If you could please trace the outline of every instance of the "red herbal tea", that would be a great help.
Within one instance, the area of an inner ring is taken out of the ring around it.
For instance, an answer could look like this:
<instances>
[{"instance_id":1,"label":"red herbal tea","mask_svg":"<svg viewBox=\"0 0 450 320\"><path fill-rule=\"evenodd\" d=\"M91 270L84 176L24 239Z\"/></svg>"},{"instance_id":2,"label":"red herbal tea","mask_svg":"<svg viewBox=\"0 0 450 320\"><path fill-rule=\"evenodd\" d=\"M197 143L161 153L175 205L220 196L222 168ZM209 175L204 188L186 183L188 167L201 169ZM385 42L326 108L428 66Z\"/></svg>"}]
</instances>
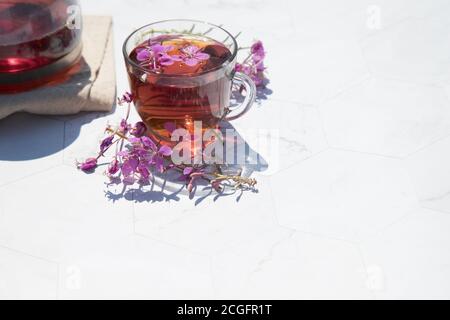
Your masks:
<instances>
[{"instance_id":1,"label":"red herbal tea","mask_svg":"<svg viewBox=\"0 0 450 320\"><path fill-rule=\"evenodd\" d=\"M209 129L215 129L221 120L230 121L239 118L251 108L256 96L256 88L254 83L248 76L235 70L238 45L234 36L221 27L202 21L181 19L155 22L137 29L124 41L123 52L131 89L135 106L140 116L149 129L148 134L169 144L174 129L184 129L189 132L176 132L185 138L187 133L197 141L200 128L204 132ZM242 88L241 92L245 92L245 98L230 106L231 85ZM201 128L197 127L200 121Z\"/></svg>"},{"instance_id":2,"label":"red herbal tea","mask_svg":"<svg viewBox=\"0 0 450 320\"><path fill-rule=\"evenodd\" d=\"M217 124L219 119L224 116L226 108L229 104L231 80L225 73L219 73L204 74L220 68L232 55L229 49L222 44L206 37L179 35L166 35L152 38L140 44L130 53L129 58L150 72L139 72L135 69L128 68L131 90L135 99L135 103L138 113L153 133L161 138L170 139L170 131L176 128L184 128L192 132L194 121L202 121L203 129L214 128Z\"/></svg>"},{"instance_id":3,"label":"red herbal tea","mask_svg":"<svg viewBox=\"0 0 450 320\"><path fill-rule=\"evenodd\" d=\"M71 66L79 58L81 51L81 29L67 25L70 13L69 7L77 4L77 0L0 0L0 92L14 92L31 88L54 79L55 75Z\"/></svg>"}]
</instances>

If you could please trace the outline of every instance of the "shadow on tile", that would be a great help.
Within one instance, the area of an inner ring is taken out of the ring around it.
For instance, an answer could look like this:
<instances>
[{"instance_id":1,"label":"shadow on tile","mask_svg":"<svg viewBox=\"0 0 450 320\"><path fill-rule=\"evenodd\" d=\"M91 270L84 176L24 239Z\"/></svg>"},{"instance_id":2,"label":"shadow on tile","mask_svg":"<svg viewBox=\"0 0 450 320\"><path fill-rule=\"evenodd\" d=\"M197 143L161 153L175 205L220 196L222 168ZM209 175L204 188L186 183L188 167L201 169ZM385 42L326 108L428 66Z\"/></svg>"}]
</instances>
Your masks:
<instances>
[{"instance_id":1,"label":"shadow on tile","mask_svg":"<svg viewBox=\"0 0 450 320\"><path fill-rule=\"evenodd\" d=\"M116 201L123 199L140 203L145 202L152 203L159 202L180 201L182 197L189 198L195 201L195 205L199 205L205 200L212 197L215 202L224 197L230 197L235 196L237 203L246 192L258 193L257 188L244 188L240 189L228 188L219 193L212 189L207 181L197 183L192 193L188 192L184 181L180 180L181 173L175 171L171 171L163 174L154 176L152 181L147 185L132 186L128 187L124 186L119 192L108 190L112 185L116 191L121 184L120 180L110 182L106 184L105 196L112 201ZM235 150L245 145L245 163L241 164L225 164L220 166L223 174L230 175L236 175L240 174L244 177L251 177L253 173L266 171L269 165L263 157L249 145L236 130L237 142L233 147L233 155L234 159L233 163L238 163ZM235 130L233 126L228 122L223 122L221 126L223 132L230 129ZM231 148L224 148L223 158L227 160L227 154Z\"/></svg>"},{"instance_id":2,"label":"shadow on tile","mask_svg":"<svg viewBox=\"0 0 450 320\"><path fill-rule=\"evenodd\" d=\"M0 161L24 161L44 158L62 151L64 149L72 144L78 137L82 126L100 117L106 116L111 113L96 112L88 113L82 113L72 116L67 116L67 119L83 118L83 121L73 121L71 129L77 134L65 135L65 123L64 119L56 117L35 115L26 113L17 113L0 120ZM74 131L73 122L77 125ZM115 106L111 112L114 113Z\"/></svg>"},{"instance_id":3,"label":"shadow on tile","mask_svg":"<svg viewBox=\"0 0 450 320\"><path fill-rule=\"evenodd\" d=\"M13 161L23 161L43 158L59 152L71 144L78 138L81 126L97 118L113 113L116 107L114 104L112 111L107 113L103 112L82 112L76 115L60 116L46 116L23 113L15 113L5 118L0 120L0 160ZM92 71L83 58L74 68L69 71L61 86L70 86L70 95L76 95L84 88L91 83L91 79ZM74 119L81 118L85 121L78 121L77 128L74 129L78 133L68 136L65 135L65 121ZM33 90L25 93L25 100L33 98Z\"/></svg>"}]
</instances>

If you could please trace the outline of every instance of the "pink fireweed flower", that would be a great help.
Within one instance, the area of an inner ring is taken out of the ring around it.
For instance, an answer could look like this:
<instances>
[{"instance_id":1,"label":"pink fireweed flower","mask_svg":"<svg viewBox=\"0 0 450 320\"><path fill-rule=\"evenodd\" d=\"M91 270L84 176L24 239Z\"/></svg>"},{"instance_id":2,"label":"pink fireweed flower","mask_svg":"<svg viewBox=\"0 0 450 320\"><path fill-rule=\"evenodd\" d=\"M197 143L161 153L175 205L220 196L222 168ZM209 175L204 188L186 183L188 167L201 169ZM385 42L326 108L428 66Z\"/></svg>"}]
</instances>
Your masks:
<instances>
[{"instance_id":1,"label":"pink fireweed flower","mask_svg":"<svg viewBox=\"0 0 450 320\"><path fill-rule=\"evenodd\" d=\"M169 46L158 44L154 44L150 46L142 49L137 52L136 59L144 66L148 67L152 69L157 69L161 66L167 66L171 65L176 61L180 60L176 57L168 54L169 51L173 50L173 46Z\"/></svg>"},{"instance_id":2,"label":"pink fireweed flower","mask_svg":"<svg viewBox=\"0 0 450 320\"><path fill-rule=\"evenodd\" d=\"M235 71L240 72L241 72L247 75L251 75L252 69L250 66L239 63L236 63L235 70Z\"/></svg>"},{"instance_id":3,"label":"pink fireweed flower","mask_svg":"<svg viewBox=\"0 0 450 320\"><path fill-rule=\"evenodd\" d=\"M257 87L260 87L264 85L265 78L264 73L259 71L256 71L250 75L251 78L254 82Z\"/></svg>"},{"instance_id":4,"label":"pink fireweed flower","mask_svg":"<svg viewBox=\"0 0 450 320\"><path fill-rule=\"evenodd\" d=\"M172 149L169 147L164 145L158 148L158 147L153 141L153 140L146 136L143 136L139 138L130 138L129 140L132 145L132 147L128 154L131 154L137 158L138 158L140 163L144 164L148 167L153 166L161 173L165 171L164 165L164 161L165 157L170 157L172 154Z\"/></svg>"},{"instance_id":5,"label":"pink fireweed flower","mask_svg":"<svg viewBox=\"0 0 450 320\"><path fill-rule=\"evenodd\" d=\"M221 192L223 189L221 185L221 182L218 180L213 180L211 183L211 187L217 192Z\"/></svg>"},{"instance_id":6,"label":"pink fireweed flower","mask_svg":"<svg viewBox=\"0 0 450 320\"><path fill-rule=\"evenodd\" d=\"M102 154L111 146L113 142L114 136L109 136L102 140L102 141L100 145L100 151Z\"/></svg>"},{"instance_id":7,"label":"pink fireweed flower","mask_svg":"<svg viewBox=\"0 0 450 320\"><path fill-rule=\"evenodd\" d=\"M107 172L109 176L115 175L120 169L120 164L116 157L111 162L108 167Z\"/></svg>"},{"instance_id":8,"label":"pink fireweed flower","mask_svg":"<svg viewBox=\"0 0 450 320\"><path fill-rule=\"evenodd\" d=\"M143 136L139 139L133 140L135 139L129 140L132 142L140 142L144 148L145 149L155 152L157 151L157 147L153 140L146 136Z\"/></svg>"},{"instance_id":9,"label":"pink fireweed flower","mask_svg":"<svg viewBox=\"0 0 450 320\"><path fill-rule=\"evenodd\" d=\"M121 106L125 104L126 103L132 103L134 98L133 97L132 93L128 92L124 92L126 93L120 98L118 98L118 104Z\"/></svg>"},{"instance_id":10,"label":"pink fireweed flower","mask_svg":"<svg viewBox=\"0 0 450 320\"><path fill-rule=\"evenodd\" d=\"M192 193L194 189L196 180L203 178L205 173L203 169L199 169L191 167L187 167L183 170L183 174L180 176L179 180L181 181L185 181L187 187L188 193Z\"/></svg>"},{"instance_id":11,"label":"pink fireweed flower","mask_svg":"<svg viewBox=\"0 0 450 320\"><path fill-rule=\"evenodd\" d=\"M171 156L173 151L172 150L170 147L162 145L160 148L153 156L152 160L152 164L154 164L157 170L162 173L163 171L164 173L164 159L165 157L169 157Z\"/></svg>"},{"instance_id":12,"label":"pink fireweed flower","mask_svg":"<svg viewBox=\"0 0 450 320\"><path fill-rule=\"evenodd\" d=\"M131 129L131 125L126 121L128 120L122 119L119 126L118 130L122 135L126 135Z\"/></svg>"},{"instance_id":13,"label":"pink fireweed flower","mask_svg":"<svg viewBox=\"0 0 450 320\"><path fill-rule=\"evenodd\" d=\"M133 176L139 164L139 162L137 159L133 158L127 158L123 163L121 169L121 171L124 176L125 177Z\"/></svg>"},{"instance_id":14,"label":"pink fireweed flower","mask_svg":"<svg viewBox=\"0 0 450 320\"><path fill-rule=\"evenodd\" d=\"M146 125L143 122L139 121L141 122L137 122L134 127L131 131L131 134L136 137L142 137L146 133L147 129Z\"/></svg>"},{"instance_id":15,"label":"pink fireweed flower","mask_svg":"<svg viewBox=\"0 0 450 320\"><path fill-rule=\"evenodd\" d=\"M199 62L207 60L210 58L210 55L206 53L201 52L201 49L196 46L192 45L190 45L180 50L182 51L180 56L175 56L175 59L179 59L185 63L186 65L191 67L196 66Z\"/></svg>"},{"instance_id":16,"label":"pink fireweed flower","mask_svg":"<svg viewBox=\"0 0 450 320\"><path fill-rule=\"evenodd\" d=\"M85 172L89 172L94 170L97 166L97 158L89 158L84 161L85 162L79 163L77 165L78 169L79 169Z\"/></svg>"},{"instance_id":17,"label":"pink fireweed flower","mask_svg":"<svg viewBox=\"0 0 450 320\"><path fill-rule=\"evenodd\" d=\"M254 58L258 60L263 60L265 57L265 49L262 41L257 40L251 47L251 52Z\"/></svg>"},{"instance_id":18,"label":"pink fireweed flower","mask_svg":"<svg viewBox=\"0 0 450 320\"><path fill-rule=\"evenodd\" d=\"M264 87L266 83L265 71L266 69L264 62L266 55L265 49L263 44L261 41L257 41L250 47L250 54L246 60L242 63L237 63L235 67L235 71L244 73L250 77L254 82L257 87Z\"/></svg>"}]
</instances>

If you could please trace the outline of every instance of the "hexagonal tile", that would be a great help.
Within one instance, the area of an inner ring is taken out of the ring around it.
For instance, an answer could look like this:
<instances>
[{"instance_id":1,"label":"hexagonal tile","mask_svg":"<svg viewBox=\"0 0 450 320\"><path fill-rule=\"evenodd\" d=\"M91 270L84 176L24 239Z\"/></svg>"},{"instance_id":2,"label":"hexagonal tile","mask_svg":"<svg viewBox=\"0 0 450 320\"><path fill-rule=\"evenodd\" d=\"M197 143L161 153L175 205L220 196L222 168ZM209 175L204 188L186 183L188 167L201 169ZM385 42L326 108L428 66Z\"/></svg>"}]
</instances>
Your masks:
<instances>
[{"instance_id":1,"label":"hexagonal tile","mask_svg":"<svg viewBox=\"0 0 450 320\"><path fill-rule=\"evenodd\" d=\"M58 271L58 265L54 263L5 248L0 246L0 298L8 300L49 299L55 299L57 293Z\"/></svg>"},{"instance_id":2,"label":"hexagonal tile","mask_svg":"<svg viewBox=\"0 0 450 320\"><path fill-rule=\"evenodd\" d=\"M68 257L85 254L86 251L99 250L111 246L111 240L132 234L132 202L122 201L111 202L105 195L105 177L94 175L87 175L73 168L61 166L11 184L2 190L3 199L2 203L3 213L0 223L0 244L24 252L58 262L64 261Z\"/></svg>"},{"instance_id":3,"label":"hexagonal tile","mask_svg":"<svg viewBox=\"0 0 450 320\"><path fill-rule=\"evenodd\" d=\"M293 0L288 0L289 6L290 14L295 17L294 22L297 32L306 34L312 38L325 37L323 36L336 38L351 37L360 38L377 32L405 18L410 12L414 5L415 0L345 0L338 3L332 0L321 0L312 2Z\"/></svg>"},{"instance_id":4,"label":"hexagonal tile","mask_svg":"<svg viewBox=\"0 0 450 320\"><path fill-rule=\"evenodd\" d=\"M298 165L271 177L274 197L276 204L278 220L282 225L302 231L329 236L335 238L357 241L372 236L387 226L401 218L418 205L411 182L407 173L400 161L368 155L335 151L324 152Z\"/></svg>"},{"instance_id":5,"label":"hexagonal tile","mask_svg":"<svg viewBox=\"0 0 450 320\"><path fill-rule=\"evenodd\" d=\"M363 299L370 298L371 294L366 285L365 271L361 255L356 247L346 242L326 239L279 228L267 233L262 237L245 243L233 249L214 256L212 265L214 280L214 285L218 298L223 299L350 299Z\"/></svg>"},{"instance_id":6,"label":"hexagonal tile","mask_svg":"<svg viewBox=\"0 0 450 320\"><path fill-rule=\"evenodd\" d=\"M406 162L409 172L412 177L419 198L421 202L422 206L450 213L450 170L447 169L450 162L450 137L439 141L409 157Z\"/></svg>"},{"instance_id":7,"label":"hexagonal tile","mask_svg":"<svg viewBox=\"0 0 450 320\"><path fill-rule=\"evenodd\" d=\"M258 181L259 193L244 193L240 198L238 195L224 196L217 198L213 195L203 199L196 199L190 200L185 196L180 195L178 200L159 199L157 207L151 207L145 199L146 196L152 197L151 191L148 195L136 195L135 214L135 227L136 233L200 253L208 254L217 252L257 238L263 237L266 231L272 229L275 223L273 213L274 209L270 189L270 185L266 178L260 177ZM153 196L158 197L157 190Z\"/></svg>"},{"instance_id":8,"label":"hexagonal tile","mask_svg":"<svg viewBox=\"0 0 450 320\"><path fill-rule=\"evenodd\" d=\"M448 8L445 13L425 19L417 18L408 19L391 27L368 39L363 42L363 51L372 74L385 76L391 78L416 81L422 83L439 83L450 78L450 62L448 58L448 53L450 50L450 23L448 20Z\"/></svg>"},{"instance_id":9,"label":"hexagonal tile","mask_svg":"<svg viewBox=\"0 0 450 320\"><path fill-rule=\"evenodd\" d=\"M362 245L362 249L368 268L379 271L372 274L372 283L377 283L375 294L382 299L450 299L450 235L448 231L450 227L450 215L434 212L429 210L421 209L405 219L387 229L377 237Z\"/></svg>"},{"instance_id":10,"label":"hexagonal tile","mask_svg":"<svg viewBox=\"0 0 450 320\"><path fill-rule=\"evenodd\" d=\"M40 116L25 114L15 114L0 121L0 154L0 171L2 172L0 178L0 187L8 183L45 170L56 166L62 163L63 136L64 134L64 123L60 121L48 119Z\"/></svg>"},{"instance_id":11,"label":"hexagonal tile","mask_svg":"<svg viewBox=\"0 0 450 320\"><path fill-rule=\"evenodd\" d=\"M367 78L369 74L358 43L354 38L332 39L326 37L315 39L296 34L285 38L286 43L278 43L278 45L269 46L267 59L268 74L271 81L270 87L273 91L271 98L275 99L286 100L308 104L319 104Z\"/></svg>"},{"instance_id":12,"label":"hexagonal tile","mask_svg":"<svg viewBox=\"0 0 450 320\"><path fill-rule=\"evenodd\" d=\"M372 79L320 107L329 143L334 147L400 157L407 155L450 133L450 103L445 93L441 88L402 83L377 79Z\"/></svg>"},{"instance_id":13,"label":"hexagonal tile","mask_svg":"<svg viewBox=\"0 0 450 320\"><path fill-rule=\"evenodd\" d=\"M213 294L209 258L184 251L169 245L165 245L142 237L132 236L124 238L114 237L108 247L87 249L82 256L73 256L60 266L59 299L211 299Z\"/></svg>"},{"instance_id":14,"label":"hexagonal tile","mask_svg":"<svg viewBox=\"0 0 450 320\"><path fill-rule=\"evenodd\" d=\"M247 115L231 123L244 140L259 153L268 165L268 170L263 174L273 174L280 170L285 169L322 151L328 147L324 134L321 120L317 109L287 102L269 100L258 106L254 106Z\"/></svg>"}]
</instances>

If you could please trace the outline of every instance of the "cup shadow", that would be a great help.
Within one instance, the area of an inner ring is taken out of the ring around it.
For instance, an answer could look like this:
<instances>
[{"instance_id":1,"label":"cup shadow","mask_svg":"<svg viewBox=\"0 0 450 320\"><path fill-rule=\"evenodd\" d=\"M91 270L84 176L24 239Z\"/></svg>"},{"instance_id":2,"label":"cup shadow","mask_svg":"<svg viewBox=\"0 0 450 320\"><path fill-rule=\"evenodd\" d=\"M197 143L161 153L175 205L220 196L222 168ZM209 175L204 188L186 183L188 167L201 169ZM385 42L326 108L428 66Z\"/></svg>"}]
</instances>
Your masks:
<instances>
[{"instance_id":1,"label":"cup shadow","mask_svg":"<svg viewBox=\"0 0 450 320\"><path fill-rule=\"evenodd\" d=\"M140 185L136 187L130 186L131 187L123 186L119 192L109 187L116 187L120 185L120 181L112 181L106 184L105 197L112 201L116 201L123 199L140 203L152 203L161 202L180 201L182 197L188 197L195 202L196 206L209 198L213 198L214 202L221 198L235 196L237 203L246 192L256 193L259 191L255 188L227 188L222 192L219 193L212 189L206 181L198 183L190 195L187 189L185 182L179 179L181 174L172 170L166 173L154 176L148 185ZM232 150L224 147L223 159L228 159L227 154L233 152L234 157L238 148L245 149L244 162L236 164L236 156L231 163L225 163L220 165L220 169L223 174L232 175L240 175L247 178L256 172L262 172L268 169L269 165L263 157L255 150L246 141L229 122L221 122L221 132L225 135L226 130L234 130L234 134L237 138Z\"/></svg>"},{"instance_id":2,"label":"cup shadow","mask_svg":"<svg viewBox=\"0 0 450 320\"><path fill-rule=\"evenodd\" d=\"M0 160L9 161L23 161L43 158L59 152L74 142L78 137L82 126L97 118L114 112L116 106L114 105L112 111L107 113L103 112L81 112L75 115L63 116L43 115L39 115L21 112L13 114L5 118L0 120ZM73 92L77 94L90 83L91 79L92 71L82 57L76 72L69 71L66 80L58 85L63 85L67 83L77 83L76 87ZM84 117L86 121L74 121L75 127L71 127L75 133L68 136L65 135L65 122L79 117ZM34 91L30 91L26 93L31 93Z\"/></svg>"}]
</instances>

